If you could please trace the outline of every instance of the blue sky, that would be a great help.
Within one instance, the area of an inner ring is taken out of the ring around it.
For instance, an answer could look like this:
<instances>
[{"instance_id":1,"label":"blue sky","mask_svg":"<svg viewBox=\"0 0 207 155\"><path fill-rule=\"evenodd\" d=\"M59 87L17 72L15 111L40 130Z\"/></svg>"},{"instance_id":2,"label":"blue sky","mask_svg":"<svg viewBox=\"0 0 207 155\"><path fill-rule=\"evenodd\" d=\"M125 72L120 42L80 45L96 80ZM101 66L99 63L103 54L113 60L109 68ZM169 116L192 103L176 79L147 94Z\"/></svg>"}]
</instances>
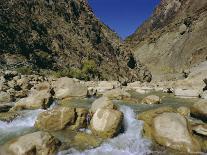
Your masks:
<instances>
[{"instance_id":1,"label":"blue sky","mask_svg":"<svg viewBox=\"0 0 207 155\"><path fill-rule=\"evenodd\" d=\"M137 28L139 26L151 15L155 7L159 4L160 0L88 0L88 1L94 12L96 16L113 30L120 36L124 39L126 37L133 33Z\"/></svg>"}]
</instances>

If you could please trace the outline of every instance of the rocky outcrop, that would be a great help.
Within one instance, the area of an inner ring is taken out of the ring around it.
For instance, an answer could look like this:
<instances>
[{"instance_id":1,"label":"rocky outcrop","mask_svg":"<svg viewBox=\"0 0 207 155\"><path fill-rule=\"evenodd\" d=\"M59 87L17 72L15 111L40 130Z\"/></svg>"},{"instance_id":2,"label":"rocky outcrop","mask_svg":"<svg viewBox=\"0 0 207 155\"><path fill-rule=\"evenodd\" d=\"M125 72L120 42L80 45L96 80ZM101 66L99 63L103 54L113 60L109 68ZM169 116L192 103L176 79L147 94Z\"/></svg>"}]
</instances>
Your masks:
<instances>
[{"instance_id":1,"label":"rocky outcrop","mask_svg":"<svg viewBox=\"0 0 207 155\"><path fill-rule=\"evenodd\" d=\"M10 0L5 2L1 1L0 22L1 31L0 48L1 67L14 68L18 71L26 73L31 73L40 69L46 69L58 76L65 76L74 77L87 80L95 79L118 80L123 82L128 81L133 81L137 80L144 81L151 81L151 76L149 71L137 60L129 49L122 45L121 41L115 32L98 20L93 13L86 0L74 0L66 1L52 0L54 1L41 0L29 1L25 0L15 1Z\"/></svg>"},{"instance_id":2,"label":"rocky outcrop","mask_svg":"<svg viewBox=\"0 0 207 155\"><path fill-rule=\"evenodd\" d=\"M15 140L13 140L4 145L3 149L0 149L0 151L1 155L24 155L28 154L43 155L51 155L57 153L58 147L60 143L59 141L49 134L48 133L39 131L40 132L36 132L29 134L27 134L18 138Z\"/></svg>"},{"instance_id":3,"label":"rocky outcrop","mask_svg":"<svg viewBox=\"0 0 207 155\"><path fill-rule=\"evenodd\" d=\"M93 116L91 122L91 127L93 134L103 138L111 138L117 135L120 131L123 118L123 113L119 111L110 109L98 109Z\"/></svg>"},{"instance_id":4,"label":"rocky outcrop","mask_svg":"<svg viewBox=\"0 0 207 155\"><path fill-rule=\"evenodd\" d=\"M161 0L160 4L156 8L153 13L151 17L138 28L134 34L127 38L126 42L134 51L136 57L146 64L149 69L152 73L154 79L173 79L182 78L181 73L185 70L206 60L207 54L207 29L206 25L207 21L207 0L194 1L196 0ZM187 74L183 75L186 77Z\"/></svg>"}]
</instances>

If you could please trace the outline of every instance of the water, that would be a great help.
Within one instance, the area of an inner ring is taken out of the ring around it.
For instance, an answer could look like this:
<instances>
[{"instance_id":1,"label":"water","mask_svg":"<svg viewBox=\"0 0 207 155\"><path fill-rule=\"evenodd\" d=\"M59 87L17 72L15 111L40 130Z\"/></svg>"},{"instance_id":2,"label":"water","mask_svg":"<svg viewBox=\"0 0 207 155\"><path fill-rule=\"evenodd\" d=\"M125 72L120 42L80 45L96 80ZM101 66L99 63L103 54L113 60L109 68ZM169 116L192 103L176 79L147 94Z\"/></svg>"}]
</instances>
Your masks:
<instances>
[{"instance_id":1,"label":"water","mask_svg":"<svg viewBox=\"0 0 207 155\"><path fill-rule=\"evenodd\" d=\"M25 134L34 130L33 125L34 127L35 121L39 113L43 111L43 110L38 109L40 110L36 110L24 111L22 115L18 117L11 122L6 122L0 121L0 144L2 144L8 140L12 138L17 137L17 136Z\"/></svg>"},{"instance_id":2,"label":"water","mask_svg":"<svg viewBox=\"0 0 207 155\"><path fill-rule=\"evenodd\" d=\"M150 147L151 143L147 140L142 137L142 133L143 123L142 121L137 120L134 112L130 107L125 106L121 106L120 109L124 114L124 126L125 132L116 137L105 142L99 147L89 150L83 151L85 152L80 152L74 149L69 149L69 150L58 153L58 155L145 155L150 153Z\"/></svg>"}]
</instances>

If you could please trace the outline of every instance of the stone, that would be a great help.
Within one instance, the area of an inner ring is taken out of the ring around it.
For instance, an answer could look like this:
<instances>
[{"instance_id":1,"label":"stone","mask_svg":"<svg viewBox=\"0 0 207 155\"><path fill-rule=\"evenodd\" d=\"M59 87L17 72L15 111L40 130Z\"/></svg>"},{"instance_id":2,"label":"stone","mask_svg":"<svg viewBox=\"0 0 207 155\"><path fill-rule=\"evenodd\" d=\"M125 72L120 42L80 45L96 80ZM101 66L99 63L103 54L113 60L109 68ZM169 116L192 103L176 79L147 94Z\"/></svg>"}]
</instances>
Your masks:
<instances>
[{"instance_id":1,"label":"stone","mask_svg":"<svg viewBox=\"0 0 207 155\"><path fill-rule=\"evenodd\" d=\"M78 82L73 80L73 79L65 77L61 78L60 78L54 83L54 87L55 97L58 99L63 99L73 97L86 97L87 95L87 87L82 84L81 84Z\"/></svg>"},{"instance_id":2,"label":"stone","mask_svg":"<svg viewBox=\"0 0 207 155\"><path fill-rule=\"evenodd\" d=\"M145 111L137 115L137 119L144 121L144 126L143 130L144 136L148 138L153 139L153 129L152 125L153 123L153 119L160 114L164 113L165 112L174 112L175 110L171 107L165 106L167 107L162 107L150 110Z\"/></svg>"},{"instance_id":3,"label":"stone","mask_svg":"<svg viewBox=\"0 0 207 155\"><path fill-rule=\"evenodd\" d=\"M104 93L103 92L103 96L107 97L111 99L115 99L120 100L127 98L130 98L131 96L129 93L120 88L115 88L117 89L113 89L108 91Z\"/></svg>"},{"instance_id":4,"label":"stone","mask_svg":"<svg viewBox=\"0 0 207 155\"><path fill-rule=\"evenodd\" d=\"M4 103L8 103L12 101L12 98L9 93L2 91L0 93L0 104Z\"/></svg>"},{"instance_id":5,"label":"stone","mask_svg":"<svg viewBox=\"0 0 207 155\"><path fill-rule=\"evenodd\" d=\"M56 131L64 129L67 126L74 124L75 120L75 110L74 108L64 107L58 107L51 110L46 111L39 114L35 123L35 127L40 130L45 131Z\"/></svg>"},{"instance_id":6,"label":"stone","mask_svg":"<svg viewBox=\"0 0 207 155\"><path fill-rule=\"evenodd\" d=\"M154 95L150 95L146 97L140 102L143 104L160 104L161 102L161 100L159 96Z\"/></svg>"},{"instance_id":7,"label":"stone","mask_svg":"<svg viewBox=\"0 0 207 155\"><path fill-rule=\"evenodd\" d=\"M6 103L4 104L0 104L0 112L7 112L15 105L12 103Z\"/></svg>"},{"instance_id":8,"label":"stone","mask_svg":"<svg viewBox=\"0 0 207 155\"><path fill-rule=\"evenodd\" d=\"M93 116L91 122L91 126L92 132L93 134L98 136L102 138L111 138L117 135L120 131L123 118L123 113L119 111L111 109L98 109Z\"/></svg>"},{"instance_id":9,"label":"stone","mask_svg":"<svg viewBox=\"0 0 207 155\"><path fill-rule=\"evenodd\" d=\"M51 155L57 153L58 147L60 144L60 142L48 133L39 131L33 133L27 134L9 142L2 147L4 148L0 150L0 154L3 155Z\"/></svg>"},{"instance_id":10,"label":"stone","mask_svg":"<svg viewBox=\"0 0 207 155\"><path fill-rule=\"evenodd\" d=\"M207 136L207 125L205 124L202 124L194 126L192 128L193 131L200 135Z\"/></svg>"},{"instance_id":11,"label":"stone","mask_svg":"<svg viewBox=\"0 0 207 155\"><path fill-rule=\"evenodd\" d=\"M178 108L177 111L178 113L184 116L189 117L190 115L190 108L182 106Z\"/></svg>"},{"instance_id":12,"label":"stone","mask_svg":"<svg viewBox=\"0 0 207 155\"><path fill-rule=\"evenodd\" d=\"M111 100L107 97L103 96L104 97L101 97L95 100L92 104L91 109L92 113L95 113L97 109L103 108L114 109L115 109L115 106Z\"/></svg>"},{"instance_id":13,"label":"stone","mask_svg":"<svg viewBox=\"0 0 207 155\"><path fill-rule=\"evenodd\" d=\"M158 143L161 145L166 146L170 148L184 152L199 152L201 151L200 144L194 139L192 137L189 130L188 129L188 125L186 119L181 115L176 113L172 113L166 112L168 113L163 113L154 118L153 122L153 126L154 130L153 134L156 141Z\"/></svg>"},{"instance_id":14,"label":"stone","mask_svg":"<svg viewBox=\"0 0 207 155\"><path fill-rule=\"evenodd\" d=\"M90 97L98 95L97 94L97 90L95 88L91 87L88 88L87 96Z\"/></svg>"},{"instance_id":15,"label":"stone","mask_svg":"<svg viewBox=\"0 0 207 155\"><path fill-rule=\"evenodd\" d=\"M96 88L98 93L100 93L100 94L113 89L117 88L121 86L121 83L117 81L100 81L97 87Z\"/></svg>"},{"instance_id":16,"label":"stone","mask_svg":"<svg viewBox=\"0 0 207 155\"><path fill-rule=\"evenodd\" d=\"M45 109L49 107L52 103L52 97L49 91L48 93L48 90L40 90L42 91L38 91L34 92L27 97L23 98L16 102L14 108L13 106L12 110L16 110L31 109L41 109L39 108Z\"/></svg>"},{"instance_id":17,"label":"stone","mask_svg":"<svg viewBox=\"0 0 207 155\"><path fill-rule=\"evenodd\" d=\"M75 109L75 113L76 119L74 125L71 125L69 128L73 130L77 130L83 128L87 128L87 127L90 123L90 119L91 117L89 113L88 109L82 108L77 108Z\"/></svg>"},{"instance_id":18,"label":"stone","mask_svg":"<svg viewBox=\"0 0 207 155\"><path fill-rule=\"evenodd\" d=\"M179 97L188 98L198 98L200 94L200 91L197 89L192 89L188 88L190 89L175 88L174 91L174 95Z\"/></svg>"},{"instance_id":19,"label":"stone","mask_svg":"<svg viewBox=\"0 0 207 155\"><path fill-rule=\"evenodd\" d=\"M190 111L191 109L191 114L192 116L200 119L204 121L207 121L207 102L206 100L202 100L200 101L196 102L198 103L193 104L193 106L191 106Z\"/></svg>"},{"instance_id":20,"label":"stone","mask_svg":"<svg viewBox=\"0 0 207 155\"><path fill-rule=\"evenodd\" d=\"M181 26L180 24L179 31L182 36L187 30L187 26L185 24L182 24Z\"/></svg>"}]
</instances>

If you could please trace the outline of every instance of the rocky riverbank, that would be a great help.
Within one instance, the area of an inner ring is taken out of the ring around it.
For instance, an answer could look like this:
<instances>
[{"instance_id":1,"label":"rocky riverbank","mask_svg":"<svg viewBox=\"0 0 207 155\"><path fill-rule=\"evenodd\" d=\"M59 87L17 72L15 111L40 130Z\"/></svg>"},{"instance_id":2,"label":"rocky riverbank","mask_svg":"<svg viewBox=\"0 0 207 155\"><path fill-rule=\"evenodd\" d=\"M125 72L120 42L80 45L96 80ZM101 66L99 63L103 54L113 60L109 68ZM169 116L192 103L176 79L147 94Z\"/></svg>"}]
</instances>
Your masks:
<instances>
[{"instance_id":1,"label":"rocky riverbank","mask_svg":"<svg viewBox=\"0 0 207 155\"><path fill-rule=\"evenodd\" d=\"M172 81L148 83L142 83L138 82L130 83L121 83L117 81L90 81L86 82L66 77L58 78L35 75L22 75L14 71L5 71L1 73L0 90L0 122L1 146L1 154L6 155L11 154L17 154L21 155L28 154L40 154L47 155L59 153L60 154L78 154L82 152L86 154L97 154L98 152L112 154L135 154L139 152L141 154L154 154L156 151L162 153L167 151L174 152L179 151L185 153L195 153L207 151L206 139L207 131L206 123L207 117L207 101L205 97L207 83L205 78L196 82L200 84L194 85L192 78L181 81Z\"/></svg>"}]
</instances>

